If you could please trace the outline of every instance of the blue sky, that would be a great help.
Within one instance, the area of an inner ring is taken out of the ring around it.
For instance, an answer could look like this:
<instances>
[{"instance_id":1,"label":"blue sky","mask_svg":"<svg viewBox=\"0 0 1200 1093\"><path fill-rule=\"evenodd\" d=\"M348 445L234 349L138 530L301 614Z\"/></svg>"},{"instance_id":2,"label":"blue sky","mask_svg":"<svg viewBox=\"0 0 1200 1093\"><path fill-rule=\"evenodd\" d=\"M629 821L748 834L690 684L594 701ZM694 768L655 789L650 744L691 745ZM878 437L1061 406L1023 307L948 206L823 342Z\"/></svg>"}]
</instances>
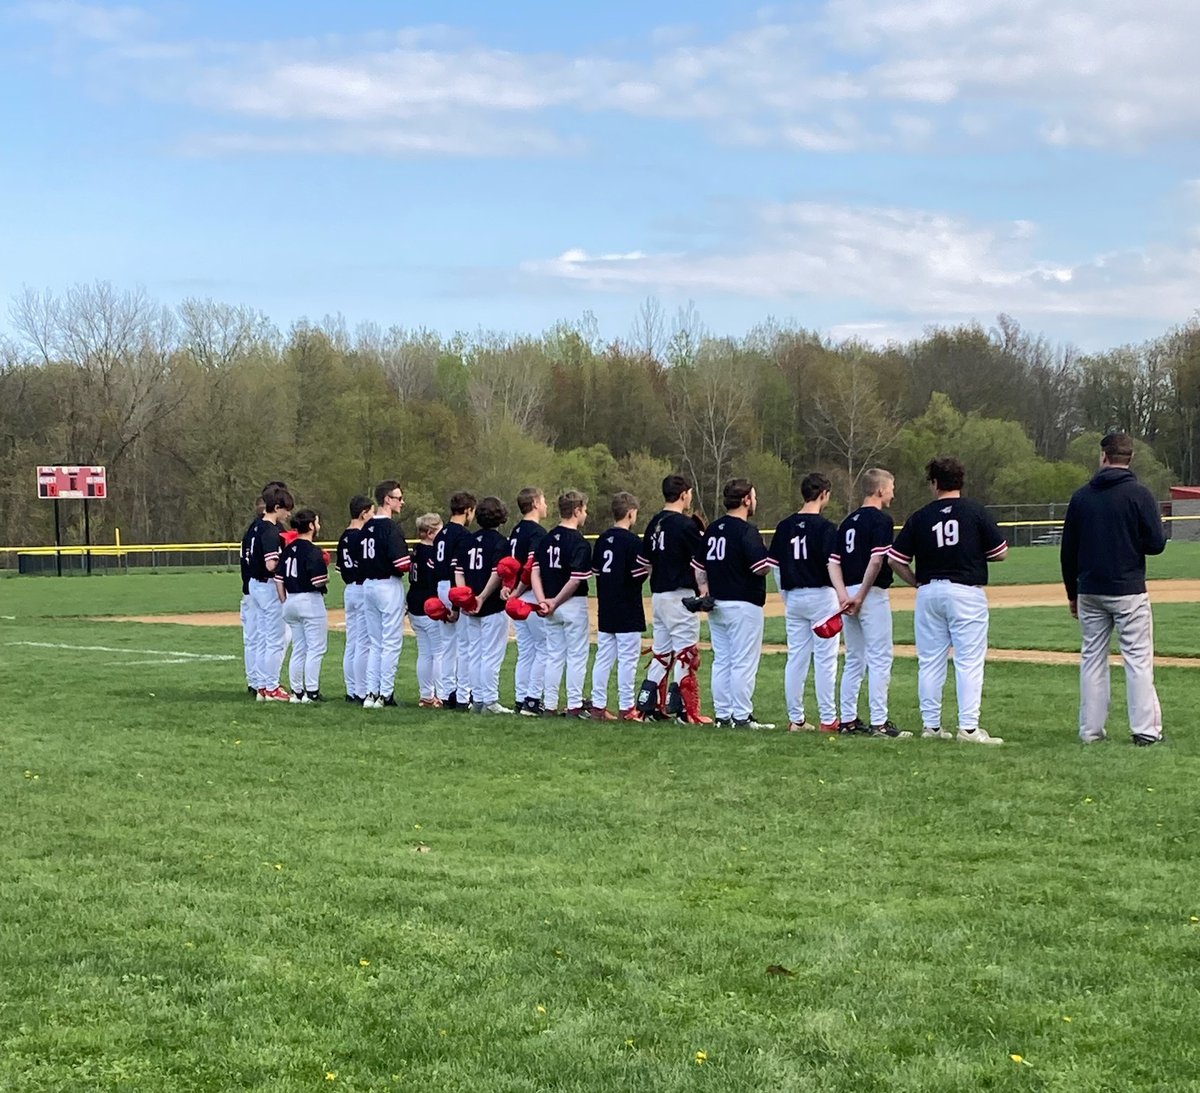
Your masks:
<instances>
[{"instance_id":1,"label":"blue sky","mask_svg":"<svg viewBox=\"0 0 1200 1093\"><path fill-rule=\"evenodd\" d=\"M1200 6L1191 1L1082 0L832 0L754 8L728 3L486 4L192 0L106 5L63 0L0 2L0 296L94 280L144 289L167 304L198 296L262 309L283 327L302 316L461 330L537 331L592 310L606 339L626 336L641 300L655 294L669 314L691 299L713 332L739 334L769 316L838 337L907 338L929 326L1013 315L1027 328L1089 349L1144 339L1191 318L1200 301L1200 104L1191 46L1200 36Z\"/></svg>"}]
</instances>

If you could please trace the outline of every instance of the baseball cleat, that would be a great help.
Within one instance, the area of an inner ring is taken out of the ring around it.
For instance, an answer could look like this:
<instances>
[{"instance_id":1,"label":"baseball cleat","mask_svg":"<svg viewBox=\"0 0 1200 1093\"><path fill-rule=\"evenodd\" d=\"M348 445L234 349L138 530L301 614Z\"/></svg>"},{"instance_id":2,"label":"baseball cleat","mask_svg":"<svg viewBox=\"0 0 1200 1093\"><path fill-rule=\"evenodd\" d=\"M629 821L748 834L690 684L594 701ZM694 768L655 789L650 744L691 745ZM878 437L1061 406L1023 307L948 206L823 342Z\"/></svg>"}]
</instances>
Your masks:
<instances>
[{"instance_id":1,"label":"baseball cleat","mask_svg":"<svg viewBox=\"0 0 1200 1093\"><path fill-rule=\"evenodd\" d=\"M609 722L618 720L617 715L612 713L605 707L596 707L593 705L590 712L590 716L591 720L602 722Z\"/></svg>"},{"instance_id":2,"label":"baseball cleat","mask_svg":"<svg viewBox=\"0 0 1200 1093\"><path fill-rule=\"evenodd\" d=\"M829 734L837 734L840 730L840 724L837 720L829 722L821 722L818 727L818 732Z\"/></svg>"},{"instance_id":3,"label":"baseball cleat","mask_svg":"<svg viewBox=\"0 0 1200 1093\"><path fill-rule=\"evenodd\" d=\"M565 712L565 716L569 719L591 720L590 709L582 705L578 707L568 708Z\"/></svg>"},{"instance_id":4,"label":"baseball cleat","mask_svg":"<svg viewBox=\"0 0 1200 1093\"><path fill-rule=\"evenodd\" d=\"M306 702L306 695L302 692L292 692L289 698L289 702L293 704L300 704Z\"/></svg>"},{"instance_id":5,"label":"baseball cleat","mask_svg":"<svg viewBox=\"0 0 1200 1093\"><path fill-rule=\"evenodd\" d=\"M1166 737L1160 734L1156 736L1149 734L1132 734L1132 741L1135 746L1142 747L1148 747L1166 743Z\"/></svg>"},{"instance_id":6,"label":"baseball cleat","mask_svg":"<svg viewBox=\"0 0 1200 1093\"><path fill-rule=\"evenodd\" d=\"M619 720L623 721L638 722L642 722L644 718L641 712L635 706L620 711Z\"/></svg>"},{"instance_id":7,"label":"baseball cleat","mask_svg":"<svg viewBox=\"0 0 1200 1093\"><path fill-rule=\"evenodd\" d=\"M734 720L731 718L725 718L717 717L714 723L718 728L732 728L734 725Z\"/></svg>"},{"instance_id":8,"label":"baseball cleat","mask_svg":"<svg viewBox=\"0 0 1200 1093\"><path fill-rule=\"evenodd\" d=\"M749 717L742 719L733 719L733 728L738 729L761 730L772 730L776 728L775 723L759 722L752 713Z\"/></svg>"},{"instance_id":9,"label":"baseball cleat","mask_svg":"<svg viewBox=\"0 0 1200 1093\"><path fill-rule=\"evenodd\" d=\"M398 707L399 703L395 699L393 695L389 694L389 695L379 697L378 702L381 707Z\"/></svg>"},{"instance_id":10,"label":"baseball cleat","mask_svg":"<svg viewBox=\"0 0 1200 1093\"><path fill-rule=\"evenodd\" d=\"M421 698L418 703L418 708L425 709L438 709L442 708L443 704L440 699L435 698Z\"/></svg>"},{"instance_id":11,"label":"baseball cleat","mask_svg":"<svg viewBox=\"0 0 1200 1093\"><path fill-rule=\"evenodd\" d=\"M930 739L951 740L954 738L952 733L939 727L923 727L921 734L921 739Z\"/></svg>"},{"instance_id":12,"label":"baseball cleat","mask_svg":"<svg viewBox=\"0 0 1200 1093\"><path fill-rule=\"evenodd\" d=\"M249 695L256 697L258 693L258 689L251 685L247 684L247 691Z\"/></svg>"},{"instance_id":13,"label":"baseball cleat","mask_svg":"<svg viewBox=\"0 0 1200 1093\"><path fill-rule=\"evenodd\" d=\"M291 694L287 691L278 686L270 690L264 689L260 691L261 701L290 702L292 698Z\"/></svg>"},{"instance_id":14,"label":"baseball cleat","mask_svg":"<svg viewBox=\"0 0 1200 1093\"><path fill-rule=\"evenodd\" d=\"M482 706L481 713L489 715L510 715L515 712L513 709L505 706L497 700Z\"/></svg>"},{"instance_id":15,"label":"baseball cleat","mask_svg":"<svg viewBox=\"0 0 1200 1093\"><path fill-rule=\"evenodd\" d=\"M362 708L367 709L381 709L383 705L382 701L378 695L368 694L363 701Z\"/></svg>"},{"instance_id":16,"label":"baseball cleat","mask_svg":"<svg viewBox=\"0 0 1200 1093\"><path fill-rule=\"evenodd\" d=\"M310 691L306 692L306 697L310 703L321 703L327 701L318 689L315 691Z\"/></svg>"},{"instance_id":17,"label":"baseball cleat","mask_svg":"<svg viewBox=\"0 0 1200 1093\"><path fill-rule=\"evenodd\" d=\"M1003 745L1003 739L989 735L986 731L981 728L970 730L959 728L956 739L961 742L990 745Z\"/></svg>"},{"instance_id":18,"label":"baseball cleat","mask_svg":"<svg viewBox=\"0 0 1200 1093\"><path fill-rule=\"evenodd\" d=\"M883 737L895 739L907 739L913 737L911 732L900 730L890 719L879 725L871 725L869 728L869 735L873 737Z\"/></svg>"},{"instance_id":19,"label":"baseball cleat","mask_svg":"<svg viewBox=\"0 0 1200 1093\"><path fill-rule=\"evenodd\" d=\"M842 734L866 734L870 731L868 727L861 719L856 717L853 721L843 721L839 722L838 732Z\"/></svg>"},{"instance_id":20,"label":"baseball cleat","mask_svg":"<svg viewBox=\"0 0 1200 1093\"><path fill-rule=\"evenodd\" d=\"M523 716L530 717L541 717L545 712L542 700L530 697L526 699L519 709L519 713Z\"/></svg>"},{"instance_id":21,"label":"baseball cleat","mask_svg":"<svg viewBox=\"0 0 1200 1093\"><path fill-rule=\"evenodd\" d=\"M807 732L813 731L813 726L809 725L803 717L798 721L790 721L787 727L787 731L792 733Z\"/></svg>"}]
</instances>

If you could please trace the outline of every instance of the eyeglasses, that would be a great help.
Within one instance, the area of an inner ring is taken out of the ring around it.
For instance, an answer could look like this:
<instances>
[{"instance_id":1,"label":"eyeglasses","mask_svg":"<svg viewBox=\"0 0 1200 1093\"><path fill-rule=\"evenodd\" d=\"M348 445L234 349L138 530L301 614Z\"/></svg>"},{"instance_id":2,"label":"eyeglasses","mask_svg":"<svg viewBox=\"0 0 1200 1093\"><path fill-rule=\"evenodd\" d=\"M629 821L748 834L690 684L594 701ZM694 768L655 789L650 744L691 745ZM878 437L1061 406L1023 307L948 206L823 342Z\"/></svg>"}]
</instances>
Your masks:
<instances>
[{"instance_id":1,"label":"eyeglasses","mask_svg":"<svg viewBox=\"0 0 1200 1093\"><path fill-rule=\"evenodd\" d=\"M403 494L389 494L388 497L390 500L403 502Z\"/></svg>"}]
</instances>

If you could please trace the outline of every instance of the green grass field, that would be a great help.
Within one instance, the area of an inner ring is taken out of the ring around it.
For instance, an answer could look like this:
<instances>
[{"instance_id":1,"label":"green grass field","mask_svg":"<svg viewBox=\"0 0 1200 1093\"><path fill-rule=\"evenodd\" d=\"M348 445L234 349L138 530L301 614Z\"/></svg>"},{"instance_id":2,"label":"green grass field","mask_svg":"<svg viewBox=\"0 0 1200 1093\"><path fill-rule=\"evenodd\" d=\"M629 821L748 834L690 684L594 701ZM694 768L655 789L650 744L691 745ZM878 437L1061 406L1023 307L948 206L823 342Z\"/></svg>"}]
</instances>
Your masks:
<instances>
[{"instance_id":1,"label":"green grass field","mask_svg":"<svg viewBox=\"0 0 1200 1093\"><path fill-rule=\"evenodd\" d=\"M94 622L82 616L231 609L237 602L227 574L3 582L0 594L0 742L0 897L0 1090L758 1090L1200 1090L1200 1043L1193 1033L1200 918L1194 847L1200 820L1200 750L1188 726L1200 675L1180 667L1157 676L1171 743L1155 750L1129 747L1118 672L1109 744L1084 750L1076 742L1074 669L997 663L988 667L984 723L1009 741L1003 748L643 726L616 727L345 707L261 707L244 695L237 630ZM892 677L894 719L916 725L915 663L900 660ZM781 715L783 657L764 657L755 704L764 715ZM341 637L332 636L324 690L339 695ZM1041 636L1054 609L1011 609L992 618L1022 617ZM1158 608L1159 638L1196 631L1184 607L1169 623ZM399 696L413 701L412 643L406 643Z\"/></svg>"}]
</instances>

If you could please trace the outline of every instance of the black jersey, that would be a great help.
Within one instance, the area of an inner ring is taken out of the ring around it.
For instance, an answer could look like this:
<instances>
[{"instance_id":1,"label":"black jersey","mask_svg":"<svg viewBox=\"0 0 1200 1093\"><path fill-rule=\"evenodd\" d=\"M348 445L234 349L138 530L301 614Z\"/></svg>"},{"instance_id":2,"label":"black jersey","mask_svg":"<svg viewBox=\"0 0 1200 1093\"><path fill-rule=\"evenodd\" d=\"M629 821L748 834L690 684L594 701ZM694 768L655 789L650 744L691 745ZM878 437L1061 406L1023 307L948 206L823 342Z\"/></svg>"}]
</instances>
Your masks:
<instances>
[{"instance_id":1,"label":"black jersey","mask_svg":"<svg viewBox=\"0 0 1200 1093\"><path fill-rule=\"evenodd\" d=\"M413 547L411 568L409 574L409 589L407 595L407 607L410 615L421 617L425 615L424 604L426 600L437 595L437 582L435 564L435 546L430 543L419 542Z\"/></svg>"},{"instance_id":2,"label":"black jersey","mask_svg":"<svg viewBox=\"0 0 1200 1093\"><path fill-rule=\"evenodd\" d=\"M587 542L578 530L560 526L543 536L534 553L534 567L539 573L546 600L554 599L571 579L579 579L579 584L572 596L587 596L592 567L592 552Z\"/></svg>"},{"instance_id":3,"label":"black jersey","mask_svg":"<svg viewBox=\"0 0 1200 1093\"><path fill-rule=\"evenodd\" d=\"M271 579L278 562L282 546L281 533L277 524L260 518L251 528L247 572L249 580L264 581ZM269 568L268 563L276 563Z\"/></svg>"},{"instance_id":4,"label":"black jersey","mask_svg":"<svg viewBox=\"0 0 1200 1093\"><path fill-rule=\"evenodd\" d=\"M251 569L251 561L253 554L253 546L257 533L259 524L262 522L261 517L257 515L248 527L241 540L240 555L240 567L243 596L249 593L249 583L252 578Z\"/></svg>"},{"instance_id":5,"label":"black jersey","mask_svg":"<svg viewBox=\"0 0 1200 1093\"><path fill-rule=\"evenodd\" d=\"M988 562L1001 560L1007 551L1007 543L995 521L981 504L971 499L957 497L935 500L910 515L890 551L890 556L905 564L913 564L918 584L923 585L935 580L945 580L961 584L980 586L988 584Z\"/></svg>"},{"instance_id":6,"label":"black jersey","mask_svg":"<svg viewBox=\"0 0 1200 1093\"><path fill-rule=\"evenodd\" d=\"M690 517L671 510L662 510L652 518L643 537L640 559L643 565L650 567L650 586L652 592L669 592L681 590L697 591L696 578L692 563L699 553L702 540L702 533L698 524Z\"/></svg>"},{"instance_id":7,"label":"black jersey","mask_svg":"<svg viewBox=\"0 0 1200 1093\"><path fill-rule=\"evenodd\" d=\"M338 542L336 550L336 565L345 584L361 584L364 578L360 565L361 557L360 546L363 534L363 529L350 527L344 530Z\"/></svg>"},{"instance_id":8,"label":"black jersey","mask_svg":"<svg viewBox=\"0 0 1200 1093\"><path fill-rule=\"evenodd\" d=\"M872 556L883 556L883 563L874 581L874 587L889 588L893 580L893 573L885 558L892 543L894 529L890 516L882 510L869 506L864 506L847 516L838 530L836 548L829 560L840 562L844 585L849 586L861 584Z\"/></svg>"},{"instance_id":9,"label":"black jersey","mask_svg":"<svg viewBox=\"0 0 1200 1093\"><path fill-rule=\"evenodd\" d=\"M523 566L532 558L537 546L548 532L540 523L529 519L523 519L514 525L509 534L508 541L511 555L519 560Z\"/></svg>"},{"instance_id":10,"label":"black jersey","mask_svg":"<svg viewBox=\"0 0 1200 1093\"><path fill-rule=\"evenodd\" d=\"M757 527L739 517L725 515L710 525L703 539L700 555L693 564L695 569L706 574L710 593L714 599L746 602L760 606L765 605L766 591L765 575L773 563Z\"/></svg>"},{"instance_id":11,"label":"black jersey","mask_svg":"<svg viewBox=\"0 0 1200 1093\"><path fill-rule=\"evenodd\" d=\"M400 527L389 515L374 517L365 524L359 544L359 563L364 580L399 577L409 571L411 563L408 545Z\"/></svg>"},{"instance_id":12,"label":"black jersey","mask_svg":"<svg viewBox=\"0 0 1200 1093\"><path fill-rule=\"evenodd\" d=\"M597 538L592 551L592 571L595 576L600 631L606 633L644 632L646 625L642 587L648 574L648 568L640 559L642 540L629 529L614 526Z\"/></svg>"},{"instance_id":13,"label":"black jersey","mask_svg":"<svg viewBox=\"0 0 1200 1093\"><path fill-rule=\"evenodd\" d=\"M466 584L478 596L483 590L494 572L498 562L509 554L509 543L497 529L482 529L461 539L458 549L452 561L454 573L462 576ZM494 615L504 610L505 604L500 595L498 586L476 613L478 617Z\"/></svg>"},{"instance_id":14,"label":"black jersey","mask_svg":"<svg viewBox=\"0 0 1200 1093\"><path fill-rule=\"evenodd\" d=\"M838 527L820 514L798 512L787 517L779 523L772 538L769 550L770 557L778 568L780 588L784 590L830 587L831 581L828 570L829 557L837 550Z\"/></svg>"},{"instance_id":15,"label":"black jersey","mask_svg":"<svg viewBox=\"0 0 1200 1093\"><path fill-rule=\"evenodd\" d=\"M274 577L275 581L283 586L288 595L315 592L326 595L328 580L328 567L322 550L309 541L297 538L282 550Z\"/></svg>"},{"instance_id":16,"label":"black jersey","mask_svg":"<svg viewBox=\"0 0 1200 1093\"><path fill-rule=\"evenodd\" d=\"M470 531L463 525L452 522L445 525L435 538L433 545L435 550L435 574L437 582L448 581L453 582L453 560L462 543L471 536Z\"/></svg>"}]
</instances>

